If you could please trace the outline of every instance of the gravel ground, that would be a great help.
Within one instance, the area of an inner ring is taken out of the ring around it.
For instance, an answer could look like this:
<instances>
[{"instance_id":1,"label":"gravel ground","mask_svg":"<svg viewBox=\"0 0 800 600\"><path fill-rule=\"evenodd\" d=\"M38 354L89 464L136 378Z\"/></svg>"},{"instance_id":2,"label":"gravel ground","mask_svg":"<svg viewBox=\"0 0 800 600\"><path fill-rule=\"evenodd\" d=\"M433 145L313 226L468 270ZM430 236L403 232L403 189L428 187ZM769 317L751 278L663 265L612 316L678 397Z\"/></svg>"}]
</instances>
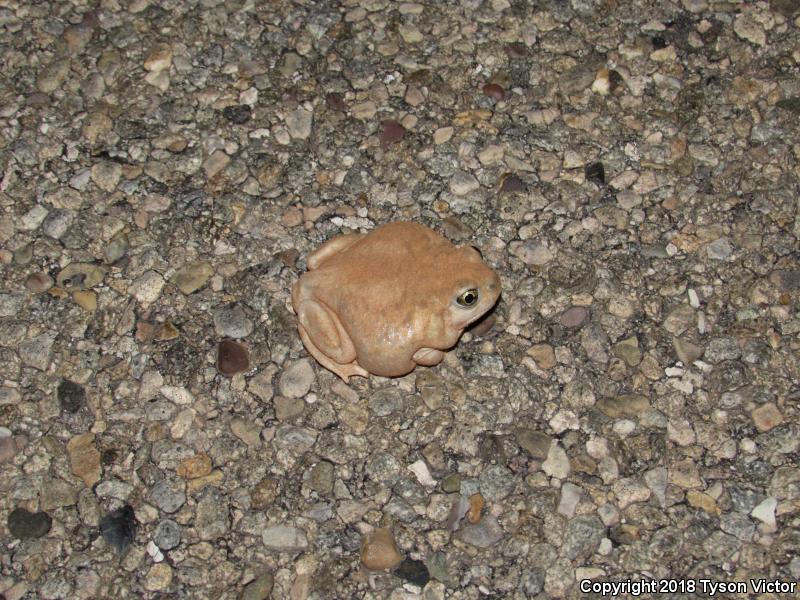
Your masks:
<instances>
[{"instance_id":1,"label":"gravel ground","mask_svg":"<svg viewBox=\"0 0 800 600\"><path fill-rule=\"evenodd\" d=\"M800 577L799 340L800 8L797 1L503 0L417 3L220 0L0 0L0 330L0 590L6 599L153 598L440 599L580 597L606 583L656 581L662 597L708 597L712 586L756 579L787 582L762 598L799 597L783 591ZM309 358L297 335L287 295L313 248L337 234L400 219L420 221L459 243L476 244L503 279L503 293L490 330L469 332L442 365L397 379L354 379L348 387Z\"/></svg>"}]
</instances>

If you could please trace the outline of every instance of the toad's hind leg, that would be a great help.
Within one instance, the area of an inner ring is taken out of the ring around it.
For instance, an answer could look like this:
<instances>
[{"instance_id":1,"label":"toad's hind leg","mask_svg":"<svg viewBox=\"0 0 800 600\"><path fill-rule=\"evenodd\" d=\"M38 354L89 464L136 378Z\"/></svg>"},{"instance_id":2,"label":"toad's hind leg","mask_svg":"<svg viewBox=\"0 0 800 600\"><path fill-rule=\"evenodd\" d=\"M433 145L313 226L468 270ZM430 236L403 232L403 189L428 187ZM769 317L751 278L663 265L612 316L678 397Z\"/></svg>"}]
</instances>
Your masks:
<instances>
[{"instance_id":1,"label":"toad's hind leg","mask_svg":"<svg viewBox=\"0 0 800 600\"><path fill-rule=\"evenodd\" d=\"M349 377L355 375L367 377L368 373L356 362L356 350L343 326L336 315L323 304L313 300L305 300L299 303L298 312L298 328L301 339L307 349L318 362L347 382Z\"/></svg>"}]
</instances>

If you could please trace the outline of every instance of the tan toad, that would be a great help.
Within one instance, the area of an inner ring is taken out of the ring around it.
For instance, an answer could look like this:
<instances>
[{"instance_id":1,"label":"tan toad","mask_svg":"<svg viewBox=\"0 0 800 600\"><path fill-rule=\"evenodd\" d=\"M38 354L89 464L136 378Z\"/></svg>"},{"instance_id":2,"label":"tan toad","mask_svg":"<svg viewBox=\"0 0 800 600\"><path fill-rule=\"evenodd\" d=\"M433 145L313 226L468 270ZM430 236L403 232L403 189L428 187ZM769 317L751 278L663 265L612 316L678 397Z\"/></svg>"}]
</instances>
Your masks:
<instances>
[{"instance_id":1,"label":"tan toad","mask_svg":"<svg viewBox=\"0 0 800 600\"><path fill-rule=\"evenodd\" d=\"M372 374L389 377L407 374L417 365L436 366L444 357L445 352L456 344L465 327L485 314L497 301L501 291L500 278L482 259L478 251L470 246L456 247L439 234L420 224L408 222L396 222L379 227L367 234L342 235L327 242L307 258L308 271L292 287L292 304L298 319L299 334L306 348L320 363L346 381L352 375L365 376Z\"/></svg>"}]
</instances>

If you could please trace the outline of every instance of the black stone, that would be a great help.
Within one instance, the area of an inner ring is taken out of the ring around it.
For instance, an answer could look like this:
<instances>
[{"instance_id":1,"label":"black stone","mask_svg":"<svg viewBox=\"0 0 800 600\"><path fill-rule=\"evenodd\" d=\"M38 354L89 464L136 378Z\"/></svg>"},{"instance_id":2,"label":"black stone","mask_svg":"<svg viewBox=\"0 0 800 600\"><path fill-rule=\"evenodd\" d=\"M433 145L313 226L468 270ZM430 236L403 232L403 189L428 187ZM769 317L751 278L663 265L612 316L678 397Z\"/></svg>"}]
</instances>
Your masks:
<instances>
[{"instance_id":1,"label":"black stone","mask_svg":"<svg viewBox=\"0 0 800 600\"><path fill-rule=\"evenodd\" d=\"M229 121L235 124L243 124L250 120L252 111L249 105L234 105L226 107L222 110L223 116Z\"/></svg>"},{"instance_id":2,"label":"black stone","mask_svg":"<svg viewBox=\"0 0 800 600\"><path fill-rule=\"evenodd\" d=\"M430 579L430 575L427 567L422 561L408 558L406 558L399 565L395 573L399 577L411 583L420 587L424 587Z\"/></svg>"},{"instance_id":3,"label":"black stone","mask_svg":"<svg viewBox=\"0 0 800 600\"><path fill-rule=\"evenodd\" d=\"M100 524L100 528L103 539L110 545L115 547L120 554L124 554L128 547L134 540L137 526L134 511L130 505L124 505L124 506L106 515L102 520Z\"/></svg>"},{"instance_id":4,"label":"black stone","mask_svg":"<svg viewBox=\"0 0 800 600\"><path fill-rule=\"evenodd\" d=\"M603 185L605 182L605 174L604 165L600 162L594 162L585 166L585 175L586 179L599 185Z\"/></svg>"},{"instance_id":5,"label":"black stone","mask_svg":"<svg viewBox=\"0 0 800 600\"><path fill-rule=\"evenodd\" d=\"M80 384L67 380L63 380L58 387L57 393L61 408L66 412L74 414L84 406L86 393L84 388Z\"/></svg>"},{"instance_id":6,"label":"black stone","mask_svg":"<svg viewBox=\"0 0 800 600\"><path fill-rule=\"evenodd\" d=\"M33 539L42 537L50 530L52 523L51 517L45 512L32 513L23 508L17 508L9 514L7 524L9 531L14 538L23 539Z\"/></svg>"}]
</instances>

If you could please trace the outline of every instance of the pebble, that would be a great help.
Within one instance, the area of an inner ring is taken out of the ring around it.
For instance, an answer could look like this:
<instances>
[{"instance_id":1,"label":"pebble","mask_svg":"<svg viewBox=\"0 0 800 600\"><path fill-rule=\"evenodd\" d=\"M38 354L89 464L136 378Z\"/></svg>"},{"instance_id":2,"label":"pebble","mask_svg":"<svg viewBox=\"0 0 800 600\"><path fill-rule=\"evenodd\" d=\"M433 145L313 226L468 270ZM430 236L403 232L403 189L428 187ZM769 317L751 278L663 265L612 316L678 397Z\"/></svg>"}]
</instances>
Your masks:
<instances>
[{"instance_id":1,"label":"pebble","mask_svg":"<svg viewBox=\"0 0 800 600\"><path fill-rule=\"evenodd\" d=\"M147 573L145 577L144 584L145 589L152 592L161 591L168 589L172 582L173 576L173 571L171 566L165 562L160 562L152 566Z\"/></svg>"},{"instance_id":2,"label":"pebble","mask_svg":"<svg viewBox=\"0 0 800 600\"><path fill-rule=\"evenodd\" d=\"M289 398L301 398L307 395L315 379L313 367L308 359L301 359L291 363L283 370L280 376L278 385L280 394Z\"/></svg>"},{"instance_id":3,"label":"pebble","mask_svg":"<svg viewBox=\"0 0 800 600\"><path fill-rule=\"evenodd\" d=\"M765 432L774 428L783 423L783 416L780 411L774 403L766 403L754 409L751 413L751 417L756 428L761 432Z\"/></svg>"},{"instance_id":4,"label":"pebble","mask_svg":"<svg viewBox=\"0 0 800 600\"><path fill-rule=\"evenodd\" d=\"M133 281L130 288L130 292L142 305L147 306L153 303L159 298L165 282L161 274L150 269L138 277Z\"/></svg>"},{"instance_id":5,"label":"pebble","mask_svg":"<svg viewBox=\"0 0 800 600\"><path fill-rule=\"evenodd\" d=\"M149 496L150 500L161 510L166 513L170 514L175 512L183 506L186 501L185 487L182 482L168 479L164 479L155 484L150 491Z\"/></svg>"},{"instance_id":6,"label":"pebble","mask_svg":"<svg viewBox=\"0 0 800 600\"><path fill-rule=\"evenodd\" d=\"M200 540L209 541L224 537L230 529L230 520L229 516L230 506L227 497L213 487L205 490L196 507L194 523L195 530Z\"/></svg>"},{"instance_id":7,"label":"pebble","mask_svg":"<svg viewBox=\"0 0 800 600\"><path fill-rule=\"evenodd\" d=\"M555 353L552 347L549 344L544 343L540 344L537 344L528 349L527 354L533 358L539 368L546 370L552 369L557 363Z\"/></svg>"},{"instance_id":8,"label":"pebble","mask_svg":"<svg viewBox=\"0 0 800 600\"><path fill-rule=\"evenodd\" d=\"M475 177L471 174L464 171L457 171L451 178L449 182L449 188L451 192L457 196L464 196L473 192L479 189L480 185Z\"/></svg>"},{"instance_id":9,"label":"pebble","mask_svg":"<svg viewBox=\"0 0 800 600\"><path fill-rule=\"evenodd\" d=\"M586 308L578 306L575 306L568 309L560 316L559 321L562 326L569 328L576 328L581 326L586 320L589 314Z\"/></svg>"},{"instance_id":10,"label":"pebble","mask_svg":"<svg viewBox=\"0 0 800 600\"><path fill-rule=\"evenodd\" d=\"M171 45L167 44L158 44L149 52L144 62L144 68L148 71L161 71L168 68L172 65L173 55L173 51Z\"/></svg>"},{"instance_id":11,"label":"pebble","mask_svg":"<svg viewBox=\"0 0 800 600\"><path fill-rule=\"evenodd\" d=\"M231 421L231 429L234 435L251 447L255 448L261 445L261 427L252 421L241 417L234 417Z\"/></svg>"},{"instance_id":12,"label":"pebble","mask_svg":"<svg viewBox=\"0 0 800 600\"><path fill-rule=\"evenodd\" d=\"M204 161L203 168L208 179L212 179L227 167L230 163L231 159L223 150L216 150Z\"/></svg>"},{"instance_id":13,"label":"pebble","mask_svg":"<svg viewBox=\"0 0 800 600\"><path fill-rule=\"evenodd\" d=\"M475 524L480 521L483 509L486 503L483 496L479 493L469 496L469 508L466 515L469 522Z\"/></svg>"},{"instance_id":14,"label":"pebble","mask_svg":"<svg viewBox=\"0 0 800 600\"><path fill-rule=\"evenodd\" d=\"M54 337L48 333L36 336L23 342L19 348L19 355L23 364L32 367L41 371L46 371L50 365L52 357L52 348L54 341Z\"/></svg>"},{"instance_id":15,"label":"pebble","mask_svg":"<svg viewBox=\"0 0 800 600\"><path fill-rule=\"evenodd\" d=\"M367 569L375 571L391 569L399 565L402 559L393 536L391 530L387 528L378 528L367 534L362 539L360 556L362 565Z\"/></svg>"},{"instance_id":16,"label":"pebble","mask_svg":"<svg viewBox=\"0 0 800 600\"><path fill-rule=\"evenodd\" d=\"M723 237L716 240L707 245L706 250L709 259L714 260L726 261L733 255L733 248L730 242L727 238Z\"/></svg>"},{"instance_id":17,"label":"pebble","mask_svg":"<svg viewBox=\"0 0 800 600\"><path fill-rule=\"evenodd\" d=\"M642 356L641 350L639 349L638 340L636 337L630 337L615 344L612 348L612 354L617 357L623 360L627 365L632 367L636 366L641 362Z\"/></svg>"},{"instance_id":18,"label":"pebble","mask_svg":"<svg viewBox=\"0 0 800 600\"><path fill-rule=\"evenodd\" d=\"M598 409L611 418L630 417L634 417L649 408L649 402L647 397L639 394L622 394L618 396L603 398L597 402Z\"/></svg>"},{"instance_id":19,"label":"pebble","mask_svg":"<svg viewBox=\"0 0 800 600\"><path fill-rule=\"evenodd\" d=\"M39 228L50 212L43 206L37 204L22 216L17 224L18 229L25 231L33 231Z\"/></svg>"},{"instance_id":20,"label":"pebble","mask_svg":"<svg viewBox=\"0 0 800 600\"><path fill-rule=\"evenodd\" d=\"M57 285L62 288L70 290L79 290L90 289L100 284L105 276L106 272L104 268L95 265L84 263L72 263L60 271L56 279Z\"/></svg>"},{"instance_id":21,"label":"pebble","mask_svg":"<svg viewBox=\"0 0 800 600\"><path fill-rule=\"evenodd\" d=\"M28 290L33 293L42 293L50 289L54 283L53 279L45 273L42 272L38 272L27 276L25 285Z\"/></svg>"},{"instance_id":22,"label":"pebble","mask_svg":"<svg viewBox=\"0 0 800 600\"><path fill-rule=\"evenodd\" d=\"M541 466L543 471L549 476L559 479L563 479L567 477L571 470L570 462L565 450L559 443L555 442L550 445L546 459Z\"/></svg>"},{"instance_id":23,"label":"pebble","mask_svg":"<svg viewBox=\"0 0 800 600\"><path fill-rule=\"evenodd\" d=\"M225 305L213 311L213 316L216 333L220 336L237 339L246 338L253 332L254 324L252 320L248 317L246 312L242 305L237 303Z\"/></svg>"},{"instance_id":24,"label":"pebble","mask_svg":"<svg viewBox=\"0 0 800 600\"><path fill-rule=\"evenodd\" d=\"M73 294L73 299L76 304L88 312L94 312L97 308L97 296L93 291L87 290L76 290Z\"/></svg>"},{"instance_id":25,"label":"pebble","mask_svg":"<svg viewBox=\"0 0 800 600\"><path fill-rule=\"evenodd\" d=\"M73 221L74 217L73 211L62 209L56 209L49 213L42 223L42 230L45 234L54 239L61 239L66 233Z\"/></svg>"},{"instance_id":26,"label":"pebble","mask_svg":"<svg viewBox=\"0 0 800 600\"><path fill-rule=\"evenodd\" d=\"M313 121L313 112L307 110L303 107L299 107L286 116L286 125L290 136L294 139L299 139L303 140L309 138L311 134Z\"/></svg>"},{"instance_id":27,"label":"pebble","mask_svg":"<svg viewBox=\"0 0 800 600\"><path fill-rule=\"evenodd\" d=\"M776 518L776 510L778 503L776 498L770 495L757 505L750 513L751 516L760 521L769 527L774 529L777 525Z\"/></svg>"},{"instance_id":28,"label":"pebble","mask_svg":"<svg viewBox=\"0 0 800 600\"><path fill-rule=\"evenodd\" d=\"M485 95L497 101L503 100L505 97L505 91L503 87L497 84L493 83L488 83L483 86L482 90Z\"/></svg>"},{"instance_id":29,"label":"pebble","mask_svg":"<svg viewBox=\"0 0 800 600\"><path fill-rule=\"evenodd\" d=\"M184 295L188 295L193 293L203 287L210 278L214 274L214 270L211 264L205 261L196 261L185 265L175 272L171 279L172 283L176 285Z\"/></svg>"},{"instance_id":30,"label":"pebble","mask_svg":"<svg viewBox=\"0 0 800 600\"><path fill-rule=\"evenodd\" d=\"M405 135L406 129L399 122L392 120L387 120L383 122L381 133L379 137L381 145L385 150L390 146L401 141Z\"/></svg>"},{"instance_id":31,"label":"pebble","mask_svg":"<svg viewBox=\"0 0 800 600\"><path fill-rule=\"evenodd\" d=\"M180 544L182 533L182 527L176 522L170 519L164 519L157 526L153 534L153 540L159 549L164 551L168 551L175 548Z\"/></svg>"},{"instance_id":32,"label":"pebble","mask_svg":"<svg viewBox=\"0 0 800 600\"><path fill-rule=\"evenodd\" d=\"M452 137L454 132L454 127L441 127L435 131L433 137L433 141L435 145L440 145L445 143L449 141Z\"/></svg>"},{"instance_id":33,"label":"pebble","mask_svg":"<svg viewBox=\"0 0 800 600\"><path fill-rule=\"evenodd\" d=\"M475 524L469 524L460 529L456 535L463 542L467 543L480 549L485 549L489 548L498 542L503 538L504 533L497 520L493 515L487 515L479 522Z\"/></svg>"},{"instance_id":34,"label":"pebble","mask_svg":"<svg viewBox=\"0 0 800 600\"><path fill-rule=\"evenodd\" d=\"M234 105L225 107L222 112L225 118L232 123L242 125L246 123L251 119L252 111L251 107L246 104L242 104L238 105ZM185 143L182 148L177 151L182 151L185 147Z\"/></svg>"},{"instance_id":35,"label":"pebble","mask_svg":"<svg viewBox=\"0 0 800 600\"><path fill-rule=\"evenodd\" d=\"M15 538L24 540L40 538L49 532L52 524L52 518L45 512L32 513L23 508L17 508L9 513L7 521L8 532Z\"/></svg>"},{"instance_id":36,"label":"pebble","mask_svg":"<svg viewBox=\"0 0 800 600\"><path fill-rule=\"evenodd\" d=\"M109 193L113 192L116 188L122 176L122 167L118 163L111 161L102 161L95 164L91 167L91 180L102 190Z\"/></svg>"},{"instance_id":37,"label":"pebble","mask_svg":"<svg viewBox=\"0 0 800 600\"><path fill-rule=\"evenodd\" d=\"M685 365L690 365L703 356L704 351L703 347L692 343L680 338L676 337L673 340L673 346L679 360Z\"/></svg>"},{"instance_id":38,"label":"pebble","mask_svg":"<svg viewBox=\"0 0 800 600\"><path fill-rule=\"evenodd\" d=\"M37 79L36 86L39 91L46 94L50 94L59 88L66 79L69 73L70 67L70 62L66 59L61 60L56 60L49 64L41 73Z\"/></svg>"},{"instance_id":39,"label":"pebble","mask_svg":"<svg viewBox=\"0 0 800 600\"><path fill-rule=\"evenodd\" d=\"M217 353L217 368L221 374L231 377L238 373L247 372L250 367L249 352L246 345L232 340L223 340L218 344Z\"/></svg>"},{"instance_id":40,"label":"pebble","mask_svg":"<svg viewBox=\"0 0 800 600\"><path fill-rule=\"evenodd\" d=\"M739 37L756 45L761 46L766 46L767 42L767 38L766 33L763 28L752 16L749 12L745 11L737 15L734 21L733 30Z\"/></svg>"},{"instance_id":41,"label":"pebble","mask_svg":"<svg viewBox=\"0 0 800 600\"><path fill-rule=\"evenodd\" d=\"M5 428L0 428L6 430L2 433L8 432L8 435L0 435L0 464L4 464L12 462L18 452L18 447L16 441L9 430Z\"/></svg>"},{"instance_id":42,"label":"pebble","mask_svg":"<svg viewBox=\"0 0 800 600\"><path fill-rule=\"evenodd\" d=\"M273 526L265 528L262 535L262 540L265 547L269 550L273 550L279 552L297 552L304 551L308 546L308 541L305 533L302 529L286 526Z\"/></svg>"},{"instance_id":43,"label":"pebble","mask_svg":"<svg viewBox=\"0 0 800 600\"><path fill-rule=\"evenodd\" d=\"M274 577L270 574L262 574L254 580L246 585L242 592L240 600L267 600L272 592L274 584Z\"/></svg>"},{"instance_id":44,"label":"pebble","mask_svg":"<svg viewBox=\"0 0 800 600\"><path fill-rule=\"evenodd\" d=\"M101 467L101 455L94 445L95 435L96 434L89 432L72 437L67 444L67 449L73 474L82 479L85 485L90 488L100 480L102 470Z\"/></svg>"},{"instance_id":45,"label":"pebble","mask_svg":"<svg viewBox=\"0 0 800 600\"><path fill-rule=\"evenodd\" d=\"M10 317L16 315L21 310L25 303L25 296L22 294L0 294L0 317Z\"/></svg>"},{"instance_id":46,"label":"pebble","mask_svg":"<svg viewBox=\"0 0 800 600\"><path fill-rule=\"evenodd\" d=\"M176 469L176 474L183 479L193 479L208 475L212 470L212 462L209 456L204 453L200 453L182 460Z\"/></svg>"}]
</instances>

